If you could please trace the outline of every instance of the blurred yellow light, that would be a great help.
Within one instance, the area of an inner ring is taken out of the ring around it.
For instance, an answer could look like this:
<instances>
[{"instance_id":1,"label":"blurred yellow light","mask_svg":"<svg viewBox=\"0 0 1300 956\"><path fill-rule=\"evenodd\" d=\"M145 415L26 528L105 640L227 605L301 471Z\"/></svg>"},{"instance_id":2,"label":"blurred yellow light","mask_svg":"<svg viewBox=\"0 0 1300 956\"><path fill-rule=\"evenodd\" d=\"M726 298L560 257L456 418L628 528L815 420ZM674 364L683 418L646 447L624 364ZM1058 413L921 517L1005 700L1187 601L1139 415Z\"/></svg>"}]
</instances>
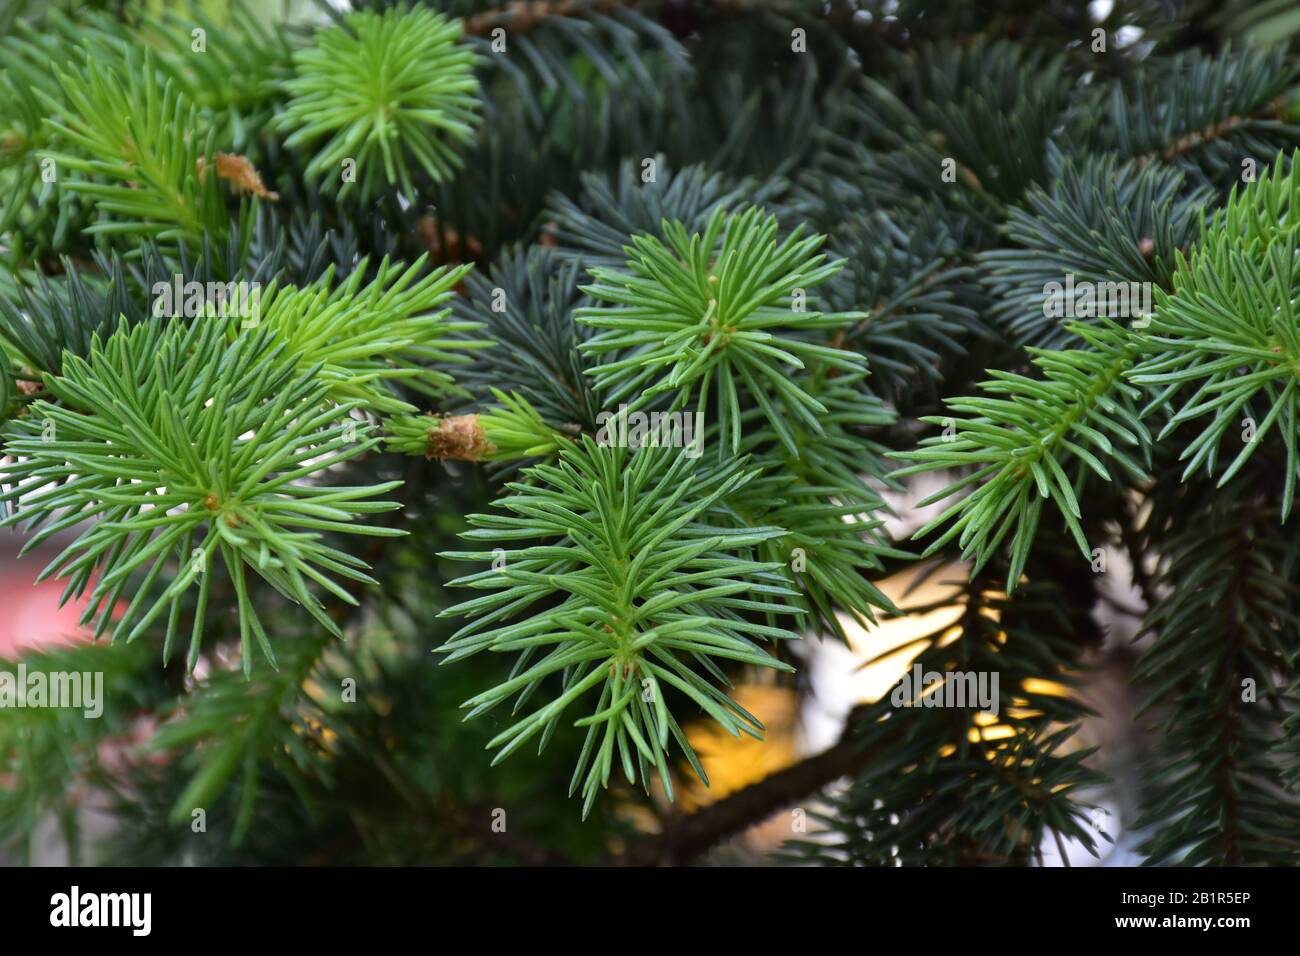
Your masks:
<instances>
[{"instance_id":1,"label":"blurred yellow light","mask_svg":"<svg viewBox=\"0 0 1300 956\"><path fill-rule=\"evenodd\" d=\"M733 737L711 719L689 724L685 729L687 738L697 754L710 782L707 788L692 776L675 784L680 791L677 801L683 811L689 811L720 799L795 762L798 756L794 732L797 703L796 696L792 688L749 684L735 688L733 696L737 702L761 721L765 727L764 740L758 741L747 735Z\"/></svg>"},{"instance_id":2,"label":"blurred yellow light","mask_svg":"<svg viewBox=\"0 0 1300 956\"><path fill-rule=\"evenodd\" d=\"M1039 678L1026 678L1022 683L1023 689L1027 692L1046 696L1065 697L1069 695L1070 691L1068 687L1055 681Z\"/></svg>"},{"instance_id":3,"label":"blurred yellow light","mask_svg":"<svg viewBox=\"0 0 1300 956\"><path fill-rule=\"evenodd\" d=\"M999 725L987 728L973 727L968 730L968 738L970 742L975 743L1004 739L1015 735L1015 729L1008 725Z\"/></svg>"}]
</instances>

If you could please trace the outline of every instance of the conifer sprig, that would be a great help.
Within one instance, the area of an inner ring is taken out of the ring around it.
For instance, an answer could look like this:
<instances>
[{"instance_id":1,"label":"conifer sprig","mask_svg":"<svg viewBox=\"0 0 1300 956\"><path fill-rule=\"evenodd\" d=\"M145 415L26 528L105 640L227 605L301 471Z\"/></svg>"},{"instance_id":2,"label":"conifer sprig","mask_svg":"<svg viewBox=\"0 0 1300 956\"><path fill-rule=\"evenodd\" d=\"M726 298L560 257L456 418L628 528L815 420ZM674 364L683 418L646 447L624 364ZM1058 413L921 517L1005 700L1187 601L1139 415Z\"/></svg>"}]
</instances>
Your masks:
<instances>
[{"instance_id":1,"label":"conifer sprig","mask_svg":"<svg viewBox=\"0 0 1300 956\"><path fill-rule=\"evenodd\" d=\"M1155 750L1143 773L1148 796L1137 824L1145 835L1140 849L1153 865L1240 865L1246 860L1268 865L1294 865L1297 846L1291 837L1300 827L1300 804L1283 796L1274 782L1283 779L1280 747L1287 744L1286 722L1300 704L1289 681L1295 650L1293 635L1300 624L1300 590L1295 583L1295 531L1281 525L1275 504L1258 498L1240 503L1222 492L1208 491L1194 521L1187 521L1188 495L1170 495L1155 503L1151 520L1160 530L1166 561L1159 570L1165 599L1148 611L1142 633L1151 635L1133 675L1146 696L1142 709L1159 733Z\"/></svg>"},{"instance_id":2,"label":"conifer sprig","mask_svg":"<svg viewBox=\"0 0 1300 956\"><path fill-rule=\"evenodd\" d=\"M1184 480L1202 467L1213 473L1225 434L1248 436L1218 479L1219 487L1234 477L1273 429L1280 431L1287 452L1281 514L1285 521L1293 504L1300 457L1297 453L1297 435L1300 430L1300 312L1295 304L1300 291L1300 174L1293 154L1288 172L1280 154L1269 172L1234 196L1206 222L1199 246L1187 257L1179 257L1171 294L1157 293L1158 306L1144 342L1145 361L1130 374L1134 383L1158 389L1149 407L1162 407L1179 398L1182 404L1158 436L1161 440L1188 423L1213 416L1183 450Z\"/></svg>"},{"instance_id":3,"label":"conifer sprig","mask_svg":"<svg viewBox=\"0 0 1300 956\"><path fill-rule=\"evenodd\" d=\"M820 435L825 407L790 379L789 372L816 363L850 372L863 368L861 356L816 342L808 333L824 333L865 317L857 312L820 312L808 307L808 290L832 277L843 264L816 253L825 239L804 235L801 227L779 241L777 218L756 207L730 217L718 206L702 232L689 235L681 222L663 223L664 240L642 234L631 237L626 270L592 267L595 283L583 289L595 299L612 305L579 309L574 318L601 331L579 347L609 360L589 370L612 404L626 403L634 410L667 393L676 409L694 400L698 414L706 414L711 387L716 389L716 414L725 427L719 451L737 452L740 443L742 403L756 402L787 448L794 452L797 444L785 421L792 418Z\"/></svg>"},{"instance_id":4,"label":"conifer sprig","mask_svg":"<svg viewBox=\"0 0 1300 956\"><path fill-rule=\"evenodd\" d=\"M152 54L129 54L121 66L88 59L82 68L56 69L63 95L61 99L42 93L51 117L46 121L57 134L56 145L42 154L63 172L66 188L93 201L99 218L85 229L86 234L148 238L161 242L200 245L205 235L218 238L226 233L230 221L215 176L199 176L200 160L211 163L216 147L214 132L174 82L159 75Z\"/></svg>"},{"instance_id":5,"label":"conifer sprig","mask_svg":"<svg viewBox=\"0 0 1300 956\"><path fill-rule=\"evenodd\" d=\"M878 491L867 483L868 478L893 489L883 447L865 436L862 431L892 424L895 416L877 399L863 390L863 375L830 375L823 373L805 378L801 384L829 409L820 419L825 432L818 436L792 424L799 451L792 455L755 408L746 413L742 451L763 467L763 474L721 505L741 519L787 528L788 535L762 543L759 552L765 560L777 561L790 568L795 585L802 592L797 604L816 615L805 620L805 626L849 640L842 614L864 627L874 623L876 608L892 614L897 608L869 577L883 572L883 559L912 557L891 547L880 516L889 510Z\"/></svg>"},{"instance_id":6,"label":"conifer sprig","mask_svg":"<svg viewBox=\"0 0 1300 956\"><path fill-rule=\"evenodd\" d=\"M253 639L274 665L275 656L254 604L248 578L254 573L304 609L331 634L340 631L312 590L315 584L345 603L356 600L327 574L371 584L363 561L324 542L324 532L396 536L404 531L355 523L359 516L395 509L394 503L373 500L401 482L361 487L331 487L308 479L333 465L357 456L377 443L346 414L352 406L325 403L328 386L311 370L302 374L267 331L242 336L227 348L220 322L169 323L153 320L94 343L88 359L67 356L62 375L43 380L53 401L39 400L15 425L5 451L15 459L4 472L5 498L16 506L6 524L25 524L36 531L26 549L94 518L40 575L67 578L64 599L91 591L82 623L98 619L97 636L112 627L113 639L136 640L166 611L164 656L170 656L186 597L197 591L188 662L196 663L218 562L222 563L236 598L245 672L251 671Z\"/></svg>"},{"instance_id":7,"label":"conifer sprig","mask_svg":"<svg viewBox=\"0 0 1300 956\"><path fill-rule=\"evenodd\" d=\"M950 521L952 525L925 550L928 556L956 537L965 556L981 568L1010 534L1011 558L1006 589L1013 590L1025 567L1045 500L1052 500L1084 555L1091 558L1091 547L1079 523L1081 512L1076 492L1083 465L1108 482L1112 478L1104 462L1111 461L1139 480L1145 475L1142 457L1149 451L1150 437L1138 414L1139 389L1122 379L1135 360L1136 348L1128 333L1113 323L1091 327L1076 323L1070 328L1091 347L1061 351L1030 349L1035 365L1044 372L1041 379L995 369L981 388L988 396L947 399L948 408L968 416L962 419L928 416L921 420L940 427L942 433L926 438L917 450L892 453L896 459L919 462L894 472L895 479L938 469L971 466L976 468L919 503L923 507L975 487L916 533L920 538Z\"/></svg>"},{"instance_id":8,"label":"conifer sprig","mask_svg":"<svg viewBox=\"0 0 1300 956\"><path fill-rule=\"evenodd\" d=\"M341 24L319 31L312 46L294 53L295 75L283 85L292 98L276 123L289 134L287 147L310 146L315 151L304 172L330 193L348 194L358 185L363 199L371 198L387 187L398 187L408 196L416 195L411 173L418 168L435 182L448 178L463 162L456 148L472 139L479 119L478 81L472 72L478 57L461 39L462 22L425 9L396 6L380 14L367 11L348 13ZM343 164L350 161L355 165L348 176Z\"/></svg>"},{"instance_id":9,"label":"conifer sprig","mask_svg":"<svg viewBox=\"0 0 1300 956\"><path fill-rule=\"evenodd\" d=\"M668 753L673 738L703 781L708 780L668 705L671 694L709 715L733 735L761 736L762 724L714 685L727 682L716 661L735 661L782 670L792 669L763 650L760 643L794 637L787 629L746 620L745 612L797 615L781 564L745 558L746 551L786 533L778 527L734 528L713 521L709 509L755 477L736 463L702 474L680 450L605 448L586 437L566 449L558 462L527 469L500 504L506 513L470 515L469 540L502 543L495 551L451 552L445 558L491 562L491 567L451 583L492 592L442 612L474 618L440 649L449 663L483 651L519 654L510 678L464 703L473 718L515 699L515 713L545 684L557 682L547 701L491 739L498 762L540 733L543 748L567 708L599 691L593 710L576 724L588 728L570 789L582 791L585 815L618 764L630 783L647 783L653 768L671 797ZM539 542L511 549L510 542Z\"/></svg>"},{"instance_id":10,"label":"conifer sprig","mask_svg":"<svg viewBox=\"0 0 1300 956\"><path fill-rule=\"evenodd\" d=\"M1045 498L1052 498L1085 556L1091 552L1079 522L1078 483L1083 471L1068 466L1074 459L1109 482L1108 459L1139 481L1144 477L1152 446L1192 420L1214 416L1182 452L1184 481L1201 467L1214 471L1221 441L1230 429L1243 425L1243 445L1218 480L1221 487L1239 472L1271 429L1279 428L1286 455L1281 512L1285 519L1293 504L1300 459L1298 455L1300 336L1294 303L1300 284L1296 253L1300 222L1300 174L1279 155L1270 172L1238 194L1203 224L1200 243L1189 256L1176 251L1171 292L1155 289L1156 313L1131 331L1104 320L1100 325L1068 324L1089 348L1065 350L1029 349L1042 380L999 370L983 390L1008 394L1017 400L974 398L948 399L949 408L977 415L960 422L932 416L923 420L945 427L946 433L926 439L918 450L894 453L895 458L921 462L894 473L897 478L938 468L974 465L978 467L921 503L925 505L975 487L917 534L923 536L955 518L950 528L927 549L929 554L956 537L965 554L981 567L1010 533L1011 555L1009 591L1023 570ZM1141 419L1181 399L1182 403L1153 441Z\"/></svg>"},{"instance_id":11,"label":"conifer sprig","mask_svg":"<svg viewBox=\"0 0 1300 956\"><path fill-rule=\"evenodd\" d=\"M422 257L409 266L383 259L369 282L364 258L344 281L335 286L335 269L331 265L318 281L300 288L289 285L267 289L255 316L232 318L232 330L241 326L264 326L298 358L300 370L318 366L334 401L355 401L384 414L414 410L393 387L399 384L430 397L439 396L454 388L451 376L436 366L466 361L462 351L483 345L461 334L477 328L477 323L450 320L449 302L455 288L472 266L436 269L422 276L428 257Z\"/></svg>"}]
</instances>

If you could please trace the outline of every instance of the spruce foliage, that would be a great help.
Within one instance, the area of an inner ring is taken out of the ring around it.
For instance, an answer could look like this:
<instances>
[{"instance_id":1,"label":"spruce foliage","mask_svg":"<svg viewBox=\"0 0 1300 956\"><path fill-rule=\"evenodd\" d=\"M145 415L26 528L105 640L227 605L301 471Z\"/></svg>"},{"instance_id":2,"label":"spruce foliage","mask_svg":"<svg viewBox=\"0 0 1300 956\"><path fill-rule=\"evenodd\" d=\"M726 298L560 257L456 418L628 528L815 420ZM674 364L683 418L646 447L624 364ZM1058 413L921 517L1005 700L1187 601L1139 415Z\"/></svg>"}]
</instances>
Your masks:
<instances>
[{"instance_id":1,"label":"spruce foliage","mask_svg":"<svg viewBox=\"0 0 1300 956\"><path fill-rule=\"evenodd\" d=\"M769 858L836 865L1024 864L1113 848L1089 814L1125 771L1088 743L1096 721L1083 701L1098 671L1120 672L1142 704L1132 729L1150 749L1121 829L1131 858L1162 865L1296 864L1300 773L1300 582L1294 517L1300 397L1300 29L1282 5L1041 4L1035 0L699 3L357 0L345 5L0 2L0 514L95 639L21 651L3 664L105 674L103 715L0 708L0 849L25 857L49 813L79 859L136 862L586 862L675 857L671 829L710 825L690 810L710 775L709 732L762 741L771 731L748 698L757 686L813 703L818 660L850 653L865 667L999 675L995 709L859 700L837 748L795 760L781 781L743 780L745 817L693 838L703 850L797 801L816 823ZM106 798L117 827L107 845L82 838L78 802L87 788ZM511 843L483 839L480 816L511 807ZM882 647L880 624L914 626L902 648ZM185 821L205 809L217 839L193 840Z\"/></svg>"}]
</instances>

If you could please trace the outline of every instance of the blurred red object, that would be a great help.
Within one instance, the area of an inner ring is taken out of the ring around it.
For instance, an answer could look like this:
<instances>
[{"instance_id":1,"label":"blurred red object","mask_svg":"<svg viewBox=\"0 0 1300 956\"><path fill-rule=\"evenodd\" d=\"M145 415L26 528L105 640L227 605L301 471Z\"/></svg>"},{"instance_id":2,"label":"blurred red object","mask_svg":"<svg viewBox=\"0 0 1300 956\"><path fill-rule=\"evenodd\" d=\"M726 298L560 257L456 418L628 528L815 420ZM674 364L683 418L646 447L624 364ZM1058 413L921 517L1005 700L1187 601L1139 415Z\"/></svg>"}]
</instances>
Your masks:
<instances>
[{"instance_id":1,"label":"blurred red object","mask_svg":"<svg viewBox=\"0 0 1300 956\"><path fill-rule=\"evenodd\" d=\"M22 561L0 573L0 658L13 658L27 650L54 644L68 644L89 640L93 632L78 623L87 602L86 597L70 599L62 608L58 606L64 587L64 581L33 582L43 564L33 561Z\"/></svg>"}]
</instances>

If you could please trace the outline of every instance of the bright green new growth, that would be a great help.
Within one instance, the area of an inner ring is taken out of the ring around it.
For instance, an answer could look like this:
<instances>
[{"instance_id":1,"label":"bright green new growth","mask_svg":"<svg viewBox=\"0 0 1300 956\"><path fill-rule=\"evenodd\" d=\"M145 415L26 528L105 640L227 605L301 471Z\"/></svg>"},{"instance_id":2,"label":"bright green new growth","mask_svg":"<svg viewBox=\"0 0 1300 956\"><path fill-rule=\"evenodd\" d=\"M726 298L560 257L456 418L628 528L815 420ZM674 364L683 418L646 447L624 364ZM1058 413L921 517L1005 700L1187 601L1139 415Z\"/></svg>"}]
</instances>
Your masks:
<instances>
[{"instance_id":1,"label":"bright green new growth","mask_svg":"<svg viewBox=\"0 0 1300 956\"><path fill-rule=\"evenodd\" d=\"M1291 513L1300 461L1296 448L1300 375L1300 328L1296 302L1300 295L1300 179L1294 155L1288 173L1280 155L1267 174L1232 197L1204 226L1200 245L1186 259L1180 255L1171 296L1160 292L1144 349L1149 357L1131 375L1133 382L1162 388L1149 407L1165 406L1183 385L1197 385L1157 438L1162 439L1189 421L1212 413L1213 418L1181 454L1187 461L1183 481L1203 465L1211 475L1215 469L1220 441L1231 428L1235 436L1245 418L1262 412L1251 435L1218 480L1221 487L1238 472L1274 425L1281 427L1287 453L1282 521Z\"/></svg>"},{"instance_id":2,"label":"bright green new growth","mask_svg":"<svg viewBox=\"0 0 1300 956\"><path fill-rule=\"evenodd\" d=\"M1170 290L1155 289L1155 313L1127 329L1108 321L1092 326L1072 322L1067 329L1084 340L1085 348L1058 351L1028 349L1043 379L994 370L982 390L1009 398L966 397L946 400L949 407L972 416L960 421L931 416L921 420L944 427L946 433L927 438L917 451L891 453L894 458L919 463L893 473L896 478L933 470L973 465L977 468L920 503L926 505L975 487L917 533L918 538L956 519L926 550L932 554L957 535L965 557L981 568L1010 534L1011 557L1007 590L1013 589L1025 567L1045 499L1052 498L1084 554L1092 557L1081 527L1078 494L1085 466L1105 481L1113 480L1104 463L1109 458L1135 481L1144 481L1153 446L1187 422L1212 414L1212 421L1182 450L1184 482L1201 466L1214 473L1220 442L1228 430L1243 426L1243 446L1217 482L1221 487L1240 471L1271 428L1280 423L1287 456L1281 512L1284 521L1292 506L1300 463L1296 443L1300 334L1295 301L1300 294L1300 173L1279 154L1270 171L1238 193L1235 188L1227 206L1203 222L1200 243L1187 257L1178 252ZM1141 419L1170 405L1187 385L1196 385L1154 440ZM1255 419L1251 404L1264 400L1263 416ZM1125 448L1137 449L1141 462Z\"/></svg>"},{"instance_id":3,"label":"bright green new growth","mask_svg":"<svg viewBox=\"0 0 1300 956\"><path fill-rule=\"evenodd\" d=\"M376 445L347 413L352 406L326 403L328 385L312 369L303 374L267 330L243 335L227 347L220 321L164 324L156 319L95 342L88 360L66 354L62 376L44 376L52 401L36 401L29 414L13 422L6 451L17 460L6 468L7 499L17 507L4 524L26 523L37 530L24 551L93 517L95 521L41 572L69 579L63 600L91 591L82 623L98 618L97 637L113 625L113 638L133 641L166 610L165 658L170 655L186 597L197 588L188 665L196 664L218 557L224 565L237 602L245 673L251 671L253 636L272 665L276 658L250 597L247 573L253 571L332 633L340 632L310 588L313 582L347 604L356 601L327 574L371 584L364 561L322 542L322 532L394 536L404 531L354 524L358 516L391 510L395 503L370 500L400 485L399 481L364 487L331 487L305 480ZM143 573L124 612L116 613L135 574Z\"/></svg>"},{"instance_id":4,"label":"bright green new growth","mask_svg":"<svg viewBox=\"0 0 1300 956\"><path fill-rule=\"evenodd\" d=\"M322 183L324 190L344 196L358 183L364 200L397 185L408 197L415 194L411 166L421 168L434 182L446 179L463 164L456 147L472 140L479 119L478 82L473 73L476 57L470 48L460 42L462 23L424 9L407 10L398 6L382 13L356 12L344 18L343 24L319 31L314 46L294 54L295 76L283 84L293 98L277 122L280 129L289 132L287 147L311 146L315 153L304 174ZM348 176L347 162L355 164Z\"/></svg>"},{"instance_id":5,"label":"bright green new growth","mask_svg":"<svg viewBox=\"0 0 1300 956\"><path fill-rule=\"evenodd\" d=\"M572 436L566 435L548 425L537 410L522 396L516 393L508 394L497 388L492 388L491 393L497 403L479 414L479 422L492 449L489 460L515 460L527 458L552 456L570 445Z\"/></svg>"},{"instance_id":6,"label":"bright green new growth","mask_svg":"<svg viewBox=\"0 0 1300 956\"><path fill-rule=\"evenodd\" d=\"M478 431L460 437L469 440L469 445L459 450L470 454L449 454L442 457L483 461L516 461L522 459L551 457L570 444L572 437L549 426L532 405L520 395L492 388L491 393L498 403L472 416L461 416L473 419ZM385 444L389 450L403 454L440 457L435 436L446 424L447 418L433 414L413 415L394 415L385 422Z\"/></svg>"},{"instance_id":7,"label":"bright green new growth","mask_svg":"<svg viewBox=\"0 0 1300 956\"><path fill-rule=\"evenodd\" d=\"M362 286L367 271L364 259L336 289L332 265L321 279L304 288L271 286L262 297L257 316L244 318L241 324L268 328L298 359L299 370L320 366L320 375L330 387L329 397L336 401L356 401L382 414L413 411L413 407L391 388L398 383L434 398L454 388L450 375L431 366L465 361L457 352L480 344L454 335L477 328L476 323L448 321L449 309L443 307L471 266L436 269L421 277L427 257L422 257L409 266L382 260L372 281Z\"/></svg>"},{"instance_id":8,"label":"bright green new growth","mask_svg":"<svg viewBox=\"0 0 1300 956\"><path fill-rule=\"evenodd\" d=\"M152 55L128 55L123 65L106 65L90 58L82 68L57 72L63 96L62 100L40 91L50 116L45 122L55 132L57 147L41 153L43 160L52 162L66 188L93 201L101 219L85 229L86 233L113 236L148 237L160 242L200 244L204 236L219 237L228 230L228 214L214 175L199 176L199 161L211 162L216 143L211 130L172 80L159 78Z\"/></svg>"},{"instance_id":9,"label":"bright green new growth","mask_svg":"<svg viewBox=\"0 0 1300 956\"><path fill-rule=\"evenodd\" d=\"M385 423L384 445L387 450L396 453L414 456L425 455L429 449L429 432L438 422L438 416L426 413L418 415L408 414L400 414L390 417Z\"/></svg>"},{"instance_id":10,"label":"bright green new growth","mask_svg":"<svg viewBox=\"0 0 1300 956\"><path fill-rule=\"evenodd\" d=\"M793 452L797 446L785 420L796 419L818 435L826 408L791 379L790 371L814 362L845 370L861 370L862 357L809 339L865 317L863 313L808 311L807 290L830 279L842 266L817 253L825 237L803 235L802 226L779 242L777 219L756 207L729 217L721 206L711 215L703 234L688 235L681 222L663 222L664 240L643 234L633 236L626 270L591 267L596 283L583 289L594 298L614 306L577 309L575 319L602 330L579 348L614 359L590 370L598 388L608 389L608 402L637 409L663 393L672 393L672 409L683 408L694 396L697 413L706 414L710 387L716 385L719 419L727 426L718 450L736 453L741 439L741 393L758 405L784 444Z\"/></svg>"},{"instance_id":11,"label":"bright green new growth","mask_svg":"<svg viewBox=\"0 0 1300 956\"><path fill-rule=\"evenodd\" d=\"M728 683L713 658L789 670L755 642L793 638L789 630L746 620L743 613L798 614L784 602L793 597L782 564L752 560L750 550L786 532L774 527L733 528L715 523L709 509L755 477L734 463L710 473L678 450L603 448L587 436L564 451L558 462L525 470L526 482L509 484L511 495L499 501L506 514L471 515L467 539L489 542L536 541L514 550L448 553L447 558L491 562L492 567L451 583L493 592L442 612L474 618L439 649L451 662L485 650L519 655L511 678L465 702L473 718L514 699L516 713L545 682L558 679L560 685L546 703L492 738L497 763L539 733L544 748L566 708L600 688L593 710L576 723L588 731L569 790L582 790L585 816L618 760L629 782L649 785L650 767L657 770L668 795L673 794L668 767L669 739L674 737L701 779L708 780L668 706L667 694L682 694L732 733L760 737L763 725L709 681Z\"/></svg>"},{"instance_id":12,"label":"bright green new growth","mask_svg":"<svg viewBox=\"0 0 1300 956\"><path fill-rule=\"evenodd\" d=\"M920 420L942 427L943 433L926 438L917 451L891 453L891 457L920 463L895 471L894 479L934 470L973 465L977 468L919 503L920 508L977 486L916 533L919 538L956 517L949 529L930 544L925 554L932 554L957 535L964 559L974 559L976 570L983 567L1010 533L1012 554L1006 587L1013 591L1025 566L1046 499L1053 500L1085 557L1092 554L1079 522L1081 514L1068 461L1076 458L1106 481L1111 480L1103 459L1111 459L1136 479L1144 476L1142 465L1123 446L1147 449L1151 440L1134 404L1141 391L1121 378L1134 361L1134 346L1126 332L1112 323L1090 326L1074 323L1070 327L1090 348L1064 350L1028 349L1044 378L1034 379L1022 374L991 370L992 380L980 384L987 397L958 397L945 402L955 412L968 413L966 418L925 417Z\"/></svg>"}]
</instances>

